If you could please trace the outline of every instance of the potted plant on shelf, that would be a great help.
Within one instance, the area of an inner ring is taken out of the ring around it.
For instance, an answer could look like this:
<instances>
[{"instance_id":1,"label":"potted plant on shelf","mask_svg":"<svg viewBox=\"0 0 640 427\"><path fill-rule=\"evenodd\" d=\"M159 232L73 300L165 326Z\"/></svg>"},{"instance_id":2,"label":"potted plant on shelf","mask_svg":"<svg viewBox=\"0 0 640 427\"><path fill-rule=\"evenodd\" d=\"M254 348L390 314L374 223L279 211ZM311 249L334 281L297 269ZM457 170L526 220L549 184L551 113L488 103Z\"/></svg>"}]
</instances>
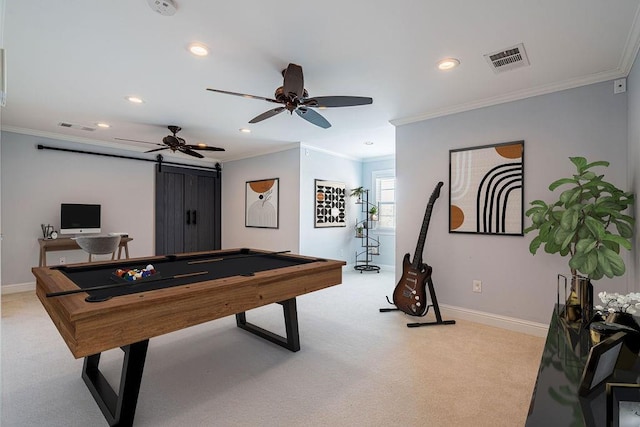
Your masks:
<instances>
[{"instance_id":1,"label":"potted plant on shelf","mask_svg":"<svg viewBox=\"0 0 640 427\"><path fill-rule=\"evenodd\" d=\"M377 215L378 210L377 206L373 206L369 209L370 219L370 220L375 221L377 221L378 218Z\"/></svg>"},{"instance_id":2,"label":"potted plant on shelf","mask_svg":"<svg viewBox=\"0 0 640 427\"><path fill-rule=\"evenodd\" d=\"M362 203L362 195L363 195L365 191L363 187L361 186L351 190L350 197L357 197L356 203Z\"/></svg>"},{"instance_id":3,"label":"potted plant on shelf","mask_svg":"<svg viewBox=\"0 0 640 427\"><path fill-rule=\"evenodd\" d=\"M610 162L600 161L590 163L583 157L570 157L570 161L576 166L576 173L571 177L556 180L548 187L552 192L563 185L564 189L560 194L557 201L549 204L541 200L535 200L530 203L532 207L524 214L532 220L532 225L525 229L525 233L537 231L537 235L530 243L529 250L533 255L542 246L547 253L570 257L568 264L571 272L571 289L566 307L569 320L577 320L576 316L584 318L584 309L590 310L593 305L593 297L588 295L591 280L597 280L605 277L611 278L625 274L625 264L620 254L621 246L630 251L635 219L624 213L634 200L634 194L622 190L603 179L604 175L597 175L591 169L597 167L608 167ZM587 286L582 291L578 288ZM584 301L585 296L591 301ZM570 315L570 308L574 314Z\"/></svg>"},{"instance_id":4,"label":"potted plant on shelf","mask_svg":"<svg viewBox=\"0 0 640 427\"><path fill-rule=\"evenodd\" d=\"M363 237L363 232L364 228L362 224L363 223L359 223L356 227L356 237L360 238Z\"/></svg>"}]
</instances>

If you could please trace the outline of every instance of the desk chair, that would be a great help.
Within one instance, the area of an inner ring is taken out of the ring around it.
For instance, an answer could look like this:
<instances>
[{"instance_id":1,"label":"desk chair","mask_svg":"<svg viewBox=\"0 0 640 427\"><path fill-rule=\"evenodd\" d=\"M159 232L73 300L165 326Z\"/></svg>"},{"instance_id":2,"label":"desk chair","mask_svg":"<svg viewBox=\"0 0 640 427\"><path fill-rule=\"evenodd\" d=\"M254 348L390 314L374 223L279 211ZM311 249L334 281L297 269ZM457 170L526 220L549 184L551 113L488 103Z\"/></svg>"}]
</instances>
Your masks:
<instances>
[{"instance_id":1,"label":"desk chair","mask_svg":"<svg viewBox=\"0 0 640 427\"><path fill-rule=\"evenodd\" d=\"M116 250L120 244L121 236L119 235L109 235L107 236L86 236L76 237L75 240L80 248L89 253L89 262L92 262L92 255L96 254L112 254L112 259L114 259Z\"/></svg>"}]
</instances>

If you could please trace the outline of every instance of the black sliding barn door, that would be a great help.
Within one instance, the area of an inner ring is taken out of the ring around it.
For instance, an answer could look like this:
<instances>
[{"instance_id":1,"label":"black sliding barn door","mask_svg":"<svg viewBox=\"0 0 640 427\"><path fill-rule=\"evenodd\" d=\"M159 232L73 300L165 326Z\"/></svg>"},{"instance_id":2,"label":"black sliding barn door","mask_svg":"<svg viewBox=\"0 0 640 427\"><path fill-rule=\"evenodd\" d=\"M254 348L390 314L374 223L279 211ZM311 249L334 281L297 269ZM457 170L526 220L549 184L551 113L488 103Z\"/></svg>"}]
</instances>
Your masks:
<instances>
[{"instance_id":1,"label":"black sliding barn door","mask_svg":"<svg viewBox=\"0 0 640 427\"><path fill-rule=\"evenodd\" d=\"M221 179L220 172L163 166L157 166L156 173L156 255L163 255L177 253L219 249L221 245Z\"/></svg>"}]
</instances>

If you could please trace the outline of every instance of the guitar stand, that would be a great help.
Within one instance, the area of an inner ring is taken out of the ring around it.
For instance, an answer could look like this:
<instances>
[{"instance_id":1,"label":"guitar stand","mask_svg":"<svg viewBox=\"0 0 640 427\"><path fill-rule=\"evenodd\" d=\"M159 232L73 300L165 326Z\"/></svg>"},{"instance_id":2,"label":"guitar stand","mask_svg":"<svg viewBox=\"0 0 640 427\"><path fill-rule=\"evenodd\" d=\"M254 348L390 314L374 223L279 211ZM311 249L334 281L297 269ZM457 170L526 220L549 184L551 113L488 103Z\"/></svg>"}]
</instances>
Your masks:
<instances>
[{"instance_id":1,"label":"guitar stand","mask_svg":"<svg viewBox=\"0 0 640 427\"><path fill-rule=\"evenodd\" d=\"M449 325L457 323L455 320L443 320L440 311L436 296L435 291L431 277L428 277L427 281L432 302L432 304L428 305L424 313L418 317L423 317L427 315L430 307L434 308L435 315L436 317L436 321L428 322L421 322L407 323L407 327L412 328L424 326L441 325ZM380 312L401 311L397 308L380 308ZM389 303L393 305L387 296L386 298Z\"/></svg>"}]
</instances>

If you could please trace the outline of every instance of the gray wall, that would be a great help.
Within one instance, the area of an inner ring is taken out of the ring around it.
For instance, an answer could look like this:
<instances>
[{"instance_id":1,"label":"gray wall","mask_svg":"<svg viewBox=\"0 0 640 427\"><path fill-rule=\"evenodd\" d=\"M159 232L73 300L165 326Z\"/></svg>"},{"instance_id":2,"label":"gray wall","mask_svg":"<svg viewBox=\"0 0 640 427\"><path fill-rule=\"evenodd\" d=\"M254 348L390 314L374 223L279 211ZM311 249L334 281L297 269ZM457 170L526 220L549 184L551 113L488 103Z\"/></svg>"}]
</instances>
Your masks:
<instances>
[{"instance_id":1,"label":"gray wall","mask_svg":"<svg viewBox=\"0 0 640 427\"><path fill-rule=\"evenodd\" d=\"M3 249L2 256L2 285L12 285L35 282L30 268L38 265L39 246L37 240L42 235L40 224L52 224L58 230L60 226L60 204L65 202L72 203L96 203L102 205L102 232L128 232L134 240L128 245L132 257L152 255L154 250L153 237L154 195L154 180L153 163L36 149L36 144L106 152L110 152L100 148L45 138L7 132L2 133L1 181ZM88 256L82 251L51 252L48 256L48 265L57 265L60 257L65 256L67 263L86 262Z\"/></svg>"},{"instance_id":2,"label":"gray wall","mask_svg":"<svg viewBox=\"0 0 640 427\"><path fill-rule=\"evenodd\" d=\"M525 201L539 199L551 200L548 186L553 180L572 174L573 166L567 157L583 156L590 160L608 160L613 165L606 170L607 179L624 189L629 189L627 167L627 93L614 95L612 81L401 126L396 131L396 169L398 192L398 223L403 225L397 230L397 253L413 252L429 192L440 179L445 183L441 197L434 206L424 258L434 268L433 276L439 303L547 324L556 296L556 277L558 273L569 274L568 259L539 252L535 257L527 250L532 236L521 237L448 234L448 186L449 150L525 139ZM601 280L595 283L595 291L625 291L633 286L629 275L622 278ZM472 293L473 279L483 280L482 293ZM401 274L400 262L397 262L396 276ZM623 254L627 261L631 259L628 253ZM626 264L631 270L634 264Z\"/></svg>"},{"instance_id":3,"label":"gray wall","mask_svg":"<svg viewBox=\"0 0 640 427\"><path fill-rule=\"evenodd\" d=\"M355 249L360 240L355 238L355 220L357 213L354 199L347 197L346 213L347 217L347 227L314 228L315 179L333 181L344 182L347 194L354 188L360 186L360 178L362 167L361 162L315 150L304 146L300 152L301 173L300 178L300 252L309 255L343 260L352 265L355 261Z\"/></svg>"},{"instance_id":4,"label":"gray wall","mask_svg":"<svg viewBox=\"0 0 640 427\"><path fill-rule=\"evenodd\" d=\"M265 249L274 251L289 250L295 253L299 253L299 216L298 216L300 201L298 197L300 168L299 161L299 148L257 157L224 163L222 175L222 225L222 248L248 247ZM247 181L266 179L279 178L279 229L251 228L245 227L245 187Z\"/></svg>"}]
</instances>

